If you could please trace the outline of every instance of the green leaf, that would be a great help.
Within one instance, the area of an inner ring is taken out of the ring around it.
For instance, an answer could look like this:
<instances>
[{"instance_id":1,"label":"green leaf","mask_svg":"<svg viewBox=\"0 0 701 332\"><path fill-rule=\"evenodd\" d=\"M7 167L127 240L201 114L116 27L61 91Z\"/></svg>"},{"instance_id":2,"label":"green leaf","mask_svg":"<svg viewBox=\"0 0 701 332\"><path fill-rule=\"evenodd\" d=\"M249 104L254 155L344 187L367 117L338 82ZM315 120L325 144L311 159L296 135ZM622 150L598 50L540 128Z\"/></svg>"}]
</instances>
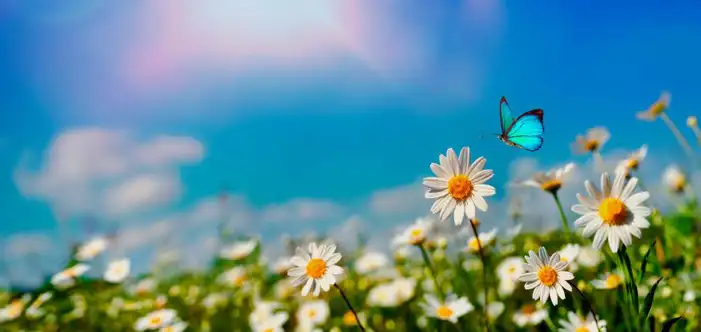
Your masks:
<instances>
[{"instance_id":1,"label":"green leaf","mask_svg":"<svg viewBox=\"0 0 701 332\"><path fill-rule=\"evenodd\" d=\"M642 283L645 275L649 256L656 243L656 239L654 240L653 240L651 244L643 258L640 269L639 282Z\"/></svg>"},{"instance_id":2,"label":"green leaf","mask_svg":"<svg viewBox=\"0 0 701 332\"><path fill-rule=\"evenodd\" d=\"M618 252L619 259L624 267L625 268L626 284L627 291L631 300L633 308L633 312L637 312L639 309L639 304L638 297L637 286L635 282L633 273L632 269L632 265L625 246L622 246Z\"/></svg>"},{"instance_id":3,"label":"green leaf","mask_svg":"<svg viewBox=\"0 0 701 332\"><path fill-rule=\"evenodd\" d=\"M683 318L684 317L680 316L668 320L663 323L663 326L661 332L668 332L672 330L673 325Z\"/></svg>"},{"instance_id":4,"label":"green leaf","mask_svg":"<svg viewBox=\"0 0 701 332\"><path fill-rule=\"evenodd\" d=\"M663 279L661 276L652 287L645 298L643 307L641 309L639 319L639 326L641 330L644 328L644 324L648 317L654 300L654 296L657 288L659 284Z\"/></svg>"}]
</instances>

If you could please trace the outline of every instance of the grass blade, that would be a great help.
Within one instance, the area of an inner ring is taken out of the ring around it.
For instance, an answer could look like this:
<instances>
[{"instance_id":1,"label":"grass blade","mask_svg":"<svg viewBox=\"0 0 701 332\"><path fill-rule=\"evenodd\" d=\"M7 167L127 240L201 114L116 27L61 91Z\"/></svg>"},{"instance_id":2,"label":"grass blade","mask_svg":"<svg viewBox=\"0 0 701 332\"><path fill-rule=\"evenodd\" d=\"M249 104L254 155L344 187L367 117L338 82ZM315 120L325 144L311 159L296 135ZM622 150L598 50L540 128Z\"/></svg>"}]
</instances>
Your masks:
<instances>
[{"instance_id":1,"label":"grass blade","mask_svg":"<svg viewBox=\"0 0 701 332\"><path fill-rule=\"evenodd\" d=\"M641 263L639 279L639 283L642 283L645 275L649 256L656 243L656 239L654 240L653 240L651 244L643 258L642 262Z\"/></svg>"},{"instance_id":2,"label":"grass blade","mask_svg":"<svg viewBox=\"0 0 701 332\"><path fill-rule=\"evenodd\" d=\"M663 326L661 332L668 332L672 330L673 325L683 318L684 317L680 316L668 320L663 323Z\"/></svg>"},{"instance_id":3,"label":"grass blade","mask_svg":"<svg viewBox=\"0 0 701 332\"><path fill-rule=\"evenodd\" d=\"M657 288L659 284L663 279L661 276L652 287L648 293L644 301L643 307L641 309L639 319L639 326L642 331L644 329L644 325L649 315L652 305L654 301L654 296Z\"/></svg>"}]
</instances>

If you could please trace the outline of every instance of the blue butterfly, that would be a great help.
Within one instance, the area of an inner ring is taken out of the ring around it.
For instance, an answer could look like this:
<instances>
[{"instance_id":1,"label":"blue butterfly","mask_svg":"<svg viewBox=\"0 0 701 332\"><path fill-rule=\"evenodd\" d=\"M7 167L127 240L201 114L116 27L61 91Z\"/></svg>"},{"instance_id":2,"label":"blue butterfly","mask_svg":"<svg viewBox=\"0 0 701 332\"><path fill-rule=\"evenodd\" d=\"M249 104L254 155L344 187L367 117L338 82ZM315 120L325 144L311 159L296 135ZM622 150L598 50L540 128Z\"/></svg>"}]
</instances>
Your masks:
<instances>
[{"instance_id":1,"label":"blue butterfly","mask_svg":"<svg viewBox=\"0 0 701 332\"><path fill-rule=\"evenodd\" d=\"M542 136L544 132L543 118L544 112L542 109L535 109L522 114L518 118L514 119L507 101L503 96L500 101L500 114L501 134L497 137L506 144L512 146L524 149L533 152L539 150L542 146L544 141Z\"/></svg>"}]
</instances>

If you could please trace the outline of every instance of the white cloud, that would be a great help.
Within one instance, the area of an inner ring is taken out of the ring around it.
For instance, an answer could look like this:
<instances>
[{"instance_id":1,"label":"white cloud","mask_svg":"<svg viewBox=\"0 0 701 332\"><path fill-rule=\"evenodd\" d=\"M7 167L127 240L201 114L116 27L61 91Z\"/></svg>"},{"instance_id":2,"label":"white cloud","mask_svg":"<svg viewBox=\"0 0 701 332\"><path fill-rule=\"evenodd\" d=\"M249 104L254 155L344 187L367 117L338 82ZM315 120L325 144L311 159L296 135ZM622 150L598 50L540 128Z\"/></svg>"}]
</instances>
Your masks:
<instances>
[{"instance_id":1,"label":"white cloud","mask_svg":"<svg viewBox=\"0 0 701 332\"><path fill-rule=\"evenodd\" d=\"M380 215L391 214L401 214L417 212L424 208L430 207L430 203L424 197L424 189L420 182L413 183L392 188L378 190L372 194L369 200L369 207L372 212Z\"/></svg>"},{"instance_id":2,"label":"white cloud","mask_svg":"<svg viewBox=\"0 0 701 332\"><path fill-rule=\"evenodd\" d=\"M110 212L129 213L131 209L144 209L153 205L161 205L174 198L180 190L179 180L162 174L184 165L198 162L202 159L204 151L202 144L190 137L160 136L150 140L138 140L127 132L94 127L67 130L58 135L44 153L40 168L35 171L27 167L27 160L23 160L15 171L15 182L23 195L47 201L59 214L70 215L89 213L101 216L105 210ZM140 190L146 190L133 197L127 197ZM155 197L155 194L166 194L166 195Z\"/></svg>"},{"instance_id":3,"label":"white cloud","mask_svg":"<svg viewBox=\"0 0 701 332\"><path fill-rule=\"evenodd\" d=\"M343 208L339 205L331 201L303 198L299 198L280 204L269 205L260 212L259 218L263 221L272 222L316 221L328 218L337 217L343 213Z\"/></svg>"},{"instance_id":4,"label":"white cloud","mask_svg":"<svg viewBox=\"0 0 701 332\"><path fill-rule=\"evenodd\" d=\"M182 189L181 184L178 178L172 175L160 174L141 174L130 178L108 189L105 194L104 204L107 212L113 215L120 215L132 212L138 212L150 207L156 207L164 205L173 201L180 193Z\"/></svg>"}]
</instances>

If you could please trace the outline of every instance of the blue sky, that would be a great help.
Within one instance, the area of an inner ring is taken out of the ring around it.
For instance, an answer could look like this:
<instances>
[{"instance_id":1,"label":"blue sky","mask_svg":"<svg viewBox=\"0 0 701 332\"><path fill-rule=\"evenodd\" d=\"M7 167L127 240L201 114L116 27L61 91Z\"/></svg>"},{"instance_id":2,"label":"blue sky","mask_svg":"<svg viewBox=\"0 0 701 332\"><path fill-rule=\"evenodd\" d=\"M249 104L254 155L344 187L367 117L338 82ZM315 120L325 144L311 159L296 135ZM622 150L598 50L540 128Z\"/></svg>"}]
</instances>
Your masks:
<instances>
[{"instance_id":1,"label":"blue sky","mask_svg":"<svg viewBox=\"0 0 701 332\"><path fill-rule=\"evenodd\" d=\"M54 215L57 200L73 195L74 184L52 187L52 199L46 193L22 195L17 182L18 170L35 177L47 164L52 140L66 133L87 128L105 132L126 131L122 138L134 145L144 144L161 135L194 139L202 149L189 162L176 158L148 171L149 176L161 171L178 184L169 197L134 213L120 215L96 213L106 229L130 229L185 213L226 187L241 200L250 219L268 219L250 230L272 239L278 232L331 229L356 215L384 230L423 212L406 210L391 217L372 214L373 198L396 194L396 200L421 197L420 186L413 186L448 147L471 146L473 154L484 155L495 172L496 200L503 200L513 164L528 156L545 168L572 159L569 145L577 134L597 125L606 125L613 135L605 150L630 150L647 142L653 156L664 161L682 154L664 124L635 121L634 114L654 101L664 89L673 93L670 115L679 125L697 110L700 47L690 36L701 35L701 7L691 1L610 3L601 1L509 3L473 0L445 1L438 4L388 2L384 4L309 1L309 13L297 8L278 8L283 3L241 1L239 8L218 0L200 2L120 1L80 0L61 7L49 1L7 1L0 5L0 170L0 195L5 219L0 225L0 236L9 243L31 233L51 238L57 236ZM534 154L508 147L489 135L498 131L498 100L504 94L517 114L536 107L545 109L545 146ZM114 186L137 175L137 167L100 186ZM238 21L235 11L248 11L252 19ZM241 230L255 222L242 217ZM326 211L310 216L306 208ZM587 162L585 157L573 157L575 162ZM88 194L100 195L107 187Z\"/></svg>"}]
</instances>

